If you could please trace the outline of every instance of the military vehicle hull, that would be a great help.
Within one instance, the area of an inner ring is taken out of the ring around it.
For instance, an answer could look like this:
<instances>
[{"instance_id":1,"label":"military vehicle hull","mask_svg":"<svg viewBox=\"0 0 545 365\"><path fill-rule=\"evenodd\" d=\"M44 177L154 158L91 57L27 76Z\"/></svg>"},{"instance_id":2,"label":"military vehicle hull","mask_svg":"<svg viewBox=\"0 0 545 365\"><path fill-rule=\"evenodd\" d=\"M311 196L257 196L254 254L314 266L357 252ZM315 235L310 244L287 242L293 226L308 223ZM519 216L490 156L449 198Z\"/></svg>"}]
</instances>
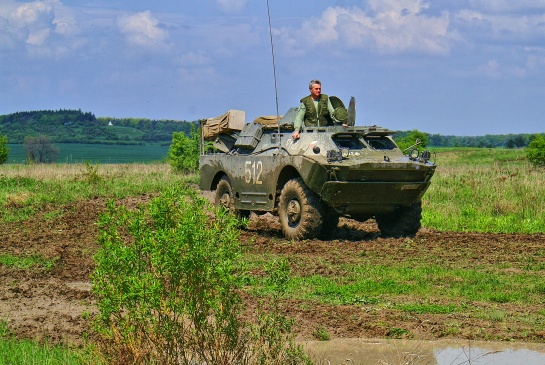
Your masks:
<instances>
[{"instance_id":1,"label":"military vehicle hull","mask_svg":"<svg viewBox=\"0 0 545 365\"><path fill-rule=\"evenodd\" d=\"M380 127L332 126L308 128L303 128L300 140L293 140L289 128L271 128L254 124L246 125L227 152L202 154L200 158L200 189L205 190L216 190L216 204L224 206L245 217L252 211L257 213L268 212L279 215L284 233L289 239L303 239L333 232L339 217L344 216L362 221L376 217L383 234L397 236L414 234L419 229L421 213L420 202L429 185L436 166L426 158L406 156L397 146L391 137L394 132Z\"/></svg>"}]
</instances>

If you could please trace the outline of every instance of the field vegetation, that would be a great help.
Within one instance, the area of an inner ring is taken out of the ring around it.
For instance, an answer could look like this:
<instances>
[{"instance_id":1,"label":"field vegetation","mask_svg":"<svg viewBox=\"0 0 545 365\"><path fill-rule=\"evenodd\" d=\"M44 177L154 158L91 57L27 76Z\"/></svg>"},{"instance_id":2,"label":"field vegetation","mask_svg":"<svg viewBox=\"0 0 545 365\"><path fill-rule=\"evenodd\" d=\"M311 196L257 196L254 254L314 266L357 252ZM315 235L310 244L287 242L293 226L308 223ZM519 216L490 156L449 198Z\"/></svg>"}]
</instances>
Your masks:
<instances>
[{"instance_id":1,"label":"field vegetation","mask_svg":"<svg viewBox=\"0 0 545 365\"><path fill-rule=\"evenodd\" d=\"M545 225L545 186L543 182L543 168L537 168L526 161L524 151L519 149L451 149L438 149L437 160L438 168L431 185L423 200L423 225L443 231L474 232L533 233L543 232Z\"/></svg>"},{"instance_id":2,"label":"field vegetation","mask_svg":"<svg viewBox=\"0 0 545 365\"><path fill-rule=\"evenodd\" d=\"M0 166L0 221L24 220L49 205L60 208L65 204L80 200L95 199L99 197L117 199L144 194L158 194L168 186L196 181L196 175L175 174L168 165L163 163L151 164L129 164L103 165L86 163L84 164L60 164L46 165L42 164L34 165L9 164ZM54 209L48 214L53 217L56 209Z\"/></svg>"},{"instance_id":3,"label":"field vegetation","mask_svg":"<svg viewBox=\"0 0 545 365\"><path fill-rule=\"evenodd\" d=\"M423 226L445 231L474 232L534 233L542 232L545 225L545 186L543 182L543 169L532 166L525 159L524 151L519 149L466 149L447 148L436 150L437 171L423 200ZM116 198L150 192L158 193L167 186L187 182L198 183L196 174L183 175L175 172L165 163L139 164L95 164L87 162L79 164L30 165L10 164L0 166L0 207L7 208L1 215L0 219L9 220L16 216L27 217L45 204L61 204L79 199L87 199L96 196ZM18 209L8 209L12 206Z\"/></svg>"},{"instance_id":4,"label":"field vegetation","mask_svg":"<svg viewBox=\"0 0 545 365\"><path fill-rule=\"evenodd\" d=\"M393 338L418 338L416 327L436 326L432 332L437 338L450 336L473 339L542 341L545 333L545 246L526 242L532 234L542 234L545 226L545 190L542 170L527 164L523 150L487 149L438 149L436 159L438 168L423 202L423 235L397 240L381 240L371 232L351 241L350 236L328 242L288 242L279 235L269 234L264 238L250 236L230 226L219 252L209 247L204 251L186 246L195 234L206 237L206 215L214 213L190 192L198 181L196 175L175 173L166 163L113 165L76 164L34 165L9 164L0 166L0 224L23 223L38 212L46 211L44 224L63 218L68 203L98 199L114 200L140 196L159 197L148 208L132 213L110 206L110 212L101 220L103 249L110 247L121 261L137 256L146 258L141 271L129 266L117 267L106 249L97 258L101 270L94 278L104 283L96 294L102 301L103 317L98 328L109 344L133 346L131 350L146 350L145 355L161 352L167 357L183 347L155 347L159 338L173 338L169 331L177 326L189 332L225 340L221 335L236 328L242 342L257 340L239 322L229 322L239 310L237 298L222 290L220 280L257 301L278 303L279 307L266 307L275 311L292 307L302 311L323 308L330 313L350 313L339 320L357 323L365 315L365 325L377 335ZM172 269L172 253L149 244L166 240L177 242L173 249L188 253L187 265L199 263L208 276L220 267L210 292L217 296L206 297L207 313L215 313L220 322L208 322L195 307L185 307L168 295L177 280L186 282L194 279L184 276L188 271L169 271L170 278L157 283L164 271ZM0 361L17 364L23 353L34 352L37 359L27 363L62 363L96 363L96 357L85 351L15 340L4 324L0 333ZM54 258L11 253L0 255L0 267L31 272L53 270L59 262ZM311 331L317 339L328 340L334 330L324 321ZM153 313L163 312L162 322L148 321L137 308ZM281 320L275 325L256 328L281 328L283 317L262 317L262 324ZM128 269L126 283L117 287L115 272ZM468 232L454 249L450 242L457 232ZM196 332L205 322L214 324L211 330L219 333ZM487 240L476 232L509 234ZM176 189L187 190L182 199L165 193ZM393 326L381 313L386 313L398 319ZM318 251L317 256L309 257L303 246ZM175 234L180 223L193 229ZM339 230L347 231L352 223L343 221ZM243 245L233 247L240 233ZM140 247L130 246L127 242L144 242ZM232 301L232 308L222 306L222 301ZM432 239L443 231L449 233L436 240ZM153 337L142 336L153 328ZM227 266L212 265L218 259Z\"/></svg>"},{"instance_id":5,"label":"field vegetation","mask_svg":"<svg viewBox=\"0 0 545 365\"><path fill-rule=\"evenodd\" d=\"M85 350L70 349L59 345L53 345L41 343L33 340L19 340L12 336L4 323L0 321L0 364L11 365L69 365L91 364L100 365L105 364L92 351L90 347Z\"/></svg>"}]
</instances>

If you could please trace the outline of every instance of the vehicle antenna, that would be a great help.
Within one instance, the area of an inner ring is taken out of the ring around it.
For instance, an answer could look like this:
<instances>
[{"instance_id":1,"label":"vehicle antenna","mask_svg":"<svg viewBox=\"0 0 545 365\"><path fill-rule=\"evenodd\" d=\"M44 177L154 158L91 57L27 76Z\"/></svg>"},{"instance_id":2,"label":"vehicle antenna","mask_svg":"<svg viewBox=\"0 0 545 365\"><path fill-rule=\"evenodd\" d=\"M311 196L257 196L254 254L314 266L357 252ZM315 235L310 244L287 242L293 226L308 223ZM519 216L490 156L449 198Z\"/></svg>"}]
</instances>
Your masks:
<instances>
[{"instance_id":1,"label":"vehicle antenna","mask_svg":"<svg viewBox=\"0 0 545 365\"><path fill-rule=\"evenodd\" d=\"M275 92L276 106L277 125L278 131L278 135L280 136L279 112L278 99L277 83L276 72L275 57L274 52L274 48L272 32L271 20L270 11L269 0L267 0L267 6L268 18L269 28L270 40L272 56L273 69L274 83ZM280 137L278 140L280 145Z\"/></svg>"}]
</instances>

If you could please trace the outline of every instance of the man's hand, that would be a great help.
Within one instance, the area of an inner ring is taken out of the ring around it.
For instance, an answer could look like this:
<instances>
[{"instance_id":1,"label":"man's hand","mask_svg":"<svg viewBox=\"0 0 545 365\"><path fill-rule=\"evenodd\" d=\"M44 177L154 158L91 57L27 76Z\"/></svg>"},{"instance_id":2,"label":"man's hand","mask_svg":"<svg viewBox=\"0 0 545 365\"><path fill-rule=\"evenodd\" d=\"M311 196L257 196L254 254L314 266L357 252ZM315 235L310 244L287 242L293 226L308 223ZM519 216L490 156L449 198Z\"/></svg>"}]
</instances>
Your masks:
<instances>
[{"instance_id":1,"label":"man's hand","mask_svg":"<svg viewBox=\"0 0 545 365\"><path fill-rule=\"evenodd\" d=\"M297 130L293 132L292 137L294 140L298 140L300 138L299 131L298 132Z\"/></svg>"}]
</instances>

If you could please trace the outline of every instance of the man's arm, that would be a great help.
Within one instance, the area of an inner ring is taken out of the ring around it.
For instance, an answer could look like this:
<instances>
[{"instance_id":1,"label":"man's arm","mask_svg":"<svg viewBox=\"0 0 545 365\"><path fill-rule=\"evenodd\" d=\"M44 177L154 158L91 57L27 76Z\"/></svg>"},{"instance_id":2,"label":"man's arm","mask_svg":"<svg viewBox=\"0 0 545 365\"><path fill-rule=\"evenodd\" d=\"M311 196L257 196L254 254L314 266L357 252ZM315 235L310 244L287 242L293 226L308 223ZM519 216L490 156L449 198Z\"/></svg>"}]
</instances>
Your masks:
<instances>
[{"instance_id":1,"label":"man's arm","mask_svg":"<svg viewBox=\"0 0 545 365\"><path fill-rule=\"evenodd\" d=\"M292 135L292 138L296 140L297 139L299 139L299 133L302 127L303 123L303 121L306 110L305 104L301 102L301 104L296 115L294 122L294 131Z\"/></svg>"},{"instance_id":2,"label":"man's arm","mask_svg":"<svg viewBox=\"0 0 545 365\"><path fill-rule=\"evenodd\" d=\"M328 98L328 102L327 104L329 113L332 117L334 114L334 112L335 110L331 103L329 96Z\"/></svg>"}]
</instances>

